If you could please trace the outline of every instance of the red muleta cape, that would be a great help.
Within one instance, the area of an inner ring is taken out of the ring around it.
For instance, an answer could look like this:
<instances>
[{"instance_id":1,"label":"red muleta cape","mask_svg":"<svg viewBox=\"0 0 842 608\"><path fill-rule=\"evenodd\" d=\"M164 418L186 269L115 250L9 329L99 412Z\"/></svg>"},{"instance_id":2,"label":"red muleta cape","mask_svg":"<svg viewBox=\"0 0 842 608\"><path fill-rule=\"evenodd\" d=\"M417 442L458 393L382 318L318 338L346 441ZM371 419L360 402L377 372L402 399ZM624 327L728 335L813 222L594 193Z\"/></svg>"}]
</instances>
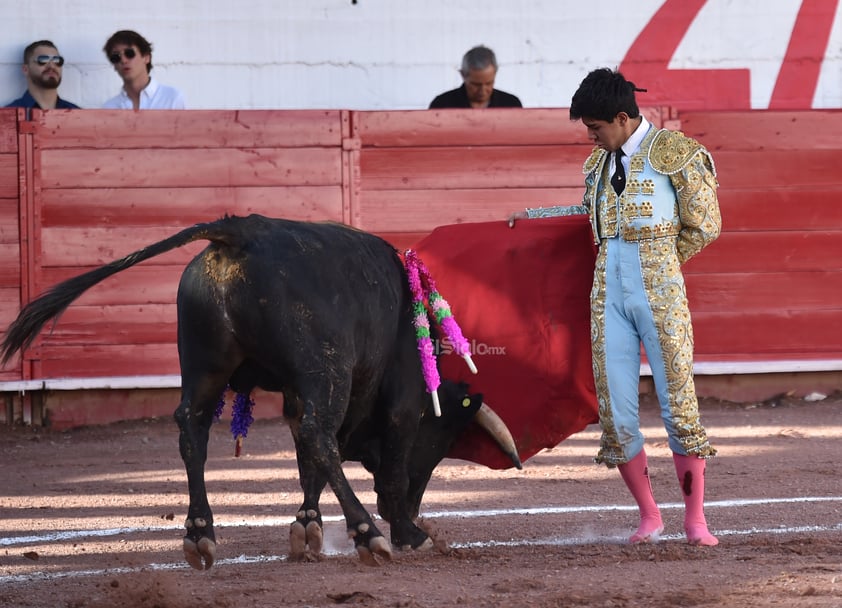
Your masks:
<instances>
[{"instance_id":1,"label":"red muleta cape","mask_svg":"<svg viewBox=\"0 0 842 608\"><path fill-rule=\"evenodd\" d=\"M441 226L413 247L430 271L440 294L450 305L454 317L469 343L478 374L471 374L465 362L443 342L440 369L442 378L466 381L503 420L512 433L522 462L544 449L554 447L564 439L598 420L591 364L590 309L589 298L595 258L595 250L587 217L580 215L518 222L512 230L505 221ZM472 425L447 456L464 459L499 470L514 466L485 433Z\"/></svg>"}]
</instances>

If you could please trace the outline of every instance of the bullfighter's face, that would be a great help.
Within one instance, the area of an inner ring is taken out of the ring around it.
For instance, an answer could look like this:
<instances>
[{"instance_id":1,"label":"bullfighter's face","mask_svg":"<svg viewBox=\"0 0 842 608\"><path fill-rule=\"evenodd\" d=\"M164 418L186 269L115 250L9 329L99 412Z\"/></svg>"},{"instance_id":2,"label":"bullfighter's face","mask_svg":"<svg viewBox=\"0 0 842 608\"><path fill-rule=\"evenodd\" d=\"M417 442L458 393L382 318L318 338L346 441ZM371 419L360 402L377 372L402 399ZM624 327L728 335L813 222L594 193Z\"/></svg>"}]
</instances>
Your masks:
<instances>
[{"instance_id":1,"label":"bullfighter's face","mask_svg":"<svg viewBox=\"0 0 842 608\"><path fill-rule=\"evenodd\" d=\"M588 138L597 146L609 152L613 152L619 149L629 138L641 122L640 116L632 120L626 112L620 112L610 121L601 120L583 116L582 123L587 129Z\"/></svg>"}]
</instances>

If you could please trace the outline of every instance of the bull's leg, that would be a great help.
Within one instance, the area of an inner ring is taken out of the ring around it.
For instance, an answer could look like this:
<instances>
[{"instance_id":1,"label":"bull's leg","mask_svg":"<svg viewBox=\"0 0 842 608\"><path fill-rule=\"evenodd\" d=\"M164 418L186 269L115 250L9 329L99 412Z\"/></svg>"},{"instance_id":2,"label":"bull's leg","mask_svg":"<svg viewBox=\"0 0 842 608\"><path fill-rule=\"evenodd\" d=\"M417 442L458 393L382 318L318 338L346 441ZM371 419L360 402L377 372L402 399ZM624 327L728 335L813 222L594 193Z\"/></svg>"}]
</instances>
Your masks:
<instances>
[{"instance_id":1,"label":"bull's leg","mask_svg":"<svg viewBox=\"0 0 842 608\"><path fill-rule=\"evenodd\" d=\"M320 558L323 546L323 524L319 503L320 497L326 484L326 480L319 472L313 463L302 459L298 459L299 478L304 496L304 500L296 515L296 520L290 525L290 560L301 561ZM297 438L295 450L299 451Z\"/></svg>"},{"instance_id":2,"label":"bull's leg","mask_svg":"<svg viewBox=\"0 0 842 608\"><path fill-rule=\"evenodd\" d=\"M221 262L221 258L208 253L197 258L186 268L179 285L177 301L178 313L178 346L182 384L181 401L174 415L179 427L179 450L186 469L189 493L189 506L185 524L187 529L183 544L185 558L192 567L200 570L209 568L214 564L216 547L212 513L208 501L205 483L205 467L209 434L218 400L234 372L243 361L244 355L231 330L232 312L226 308L225 298L229 286L217 282L224 273L209 271Z\"/></svg>"},{"instance_id":3,"label":"bull's leg","mask_svg":"<svg viewBox=\"0 0 842 608\"><path fill-rule=\"evenodd\" d=\"M410 420L400 420L390 423L386 436L381 462L381 468L375 476L375 487L378 498L378 511L390 524L392 545L404 549L429 550L434 545L428 534L413 523L411 510L408 499L409 489L408 467L407 463L410 456L407 443L399 438L410 436L418 430L406 427L413 424Z\"/></svg>"},{"instance_id":4,"label":"bull's leg","mask_svg":"<svg viewBox=\"0 0 842 608\"><path fill-rule=\"evenodd\" d=\"M375 525L370 515L357 498L342 470L341 459L336 439L336 429L328 422L326 414L320 417L315 414L316 409L311 403L300 401L300 418L293 429L299 465L301 487L304 493L304 502L299 512L303 511L307 526L316 521L321 528L321 516L318 505L320 495L326 481L330 485L342 509L349 535L353 540L361 561L368 565L379 565L377 558L391 559L391 551L389 544ZM336 405L337 410L332 415L335 420L338 412L344 412L345 405ZM327 398L322 403L331 403ZM334 404L336 390L334 385Z\"/></svg>"},{"instance_id":5,"label":"bull's leg","mask_svg":"<svg viewBox=\"0 0 842 608\"><path fill-rule=\"evenodd\" d=\"M216 547L212 513L207 496L204 473L207 456L207 446L216 403L226 384L226 380L206 378L202 383L194 383L183 376L182 399L174 414L175 419L179 427L179 449L187 473L189 493L189 503L188 514L185 522L186 532L183 543L185 558L192 567L199 570L208 569L214 564Z\"/></svg>"}]
</instances>

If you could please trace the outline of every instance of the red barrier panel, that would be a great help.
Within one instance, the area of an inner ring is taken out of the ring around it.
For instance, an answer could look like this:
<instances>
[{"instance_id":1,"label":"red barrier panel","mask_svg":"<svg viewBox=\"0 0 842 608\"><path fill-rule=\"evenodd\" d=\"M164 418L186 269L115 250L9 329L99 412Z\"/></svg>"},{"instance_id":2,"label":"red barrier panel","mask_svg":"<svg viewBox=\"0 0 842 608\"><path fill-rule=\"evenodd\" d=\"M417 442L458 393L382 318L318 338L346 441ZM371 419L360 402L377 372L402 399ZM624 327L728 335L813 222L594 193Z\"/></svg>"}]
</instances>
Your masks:
<instances>
[{"instance_id":1,"label":"red barrier panel","mask_svg":"<svg viewBox=\"0 0 842 608\"><path fill-rule=\"evenodd\" d=\"M0 321L6 326L27 301L59 281L132 252L192 224L230 214L256 213L293 219L339 221L382 235L399 248L409 247L440 225L497 221L524 207L579 203L582 190L582 164L591 148L581 124L570 122L566 108L370 112L326 111L35 111L28 122L16 109L0 109ZM686 266L698 362L815 360L842 361L842 208L836 200L842 188L835 169L842 160L842 111L676 112L668 107L643 110L656 125L678 126L712 150L718 171L724 231L721 238ZM203 246L195 243L112 277L75 302L50 333L43 335L25 355L0 372L0 381L48 378L178 374L174 304L180 270Z\"/></svg>"}]
</instances>

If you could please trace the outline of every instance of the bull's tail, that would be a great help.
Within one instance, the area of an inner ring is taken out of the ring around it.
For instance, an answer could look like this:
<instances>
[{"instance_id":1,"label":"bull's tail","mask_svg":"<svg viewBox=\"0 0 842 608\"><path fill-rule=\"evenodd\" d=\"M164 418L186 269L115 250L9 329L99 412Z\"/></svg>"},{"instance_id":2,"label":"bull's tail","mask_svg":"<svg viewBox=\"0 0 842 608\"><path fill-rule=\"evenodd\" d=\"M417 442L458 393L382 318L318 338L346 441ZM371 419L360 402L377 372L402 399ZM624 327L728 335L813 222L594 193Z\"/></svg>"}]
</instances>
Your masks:
<instances>
[{"instance_id":1,"label":"bull's tail","mask_svg":"<svg viewBox=\"0 0 842 608\"><path fill-rule=\"evenodd\" d=\"M227 217L210 223L197 224L163 240L88 272L69 279L56 285L26 305L6 331L0 350L3 365L18 351L28 348L47 322L60 316L70 304L88 289L109 277L146 260L198 240L206 240L231 244L237 237L238 233L230 230L229 224L232 218Z\"/></svg>"}]
</instances>

